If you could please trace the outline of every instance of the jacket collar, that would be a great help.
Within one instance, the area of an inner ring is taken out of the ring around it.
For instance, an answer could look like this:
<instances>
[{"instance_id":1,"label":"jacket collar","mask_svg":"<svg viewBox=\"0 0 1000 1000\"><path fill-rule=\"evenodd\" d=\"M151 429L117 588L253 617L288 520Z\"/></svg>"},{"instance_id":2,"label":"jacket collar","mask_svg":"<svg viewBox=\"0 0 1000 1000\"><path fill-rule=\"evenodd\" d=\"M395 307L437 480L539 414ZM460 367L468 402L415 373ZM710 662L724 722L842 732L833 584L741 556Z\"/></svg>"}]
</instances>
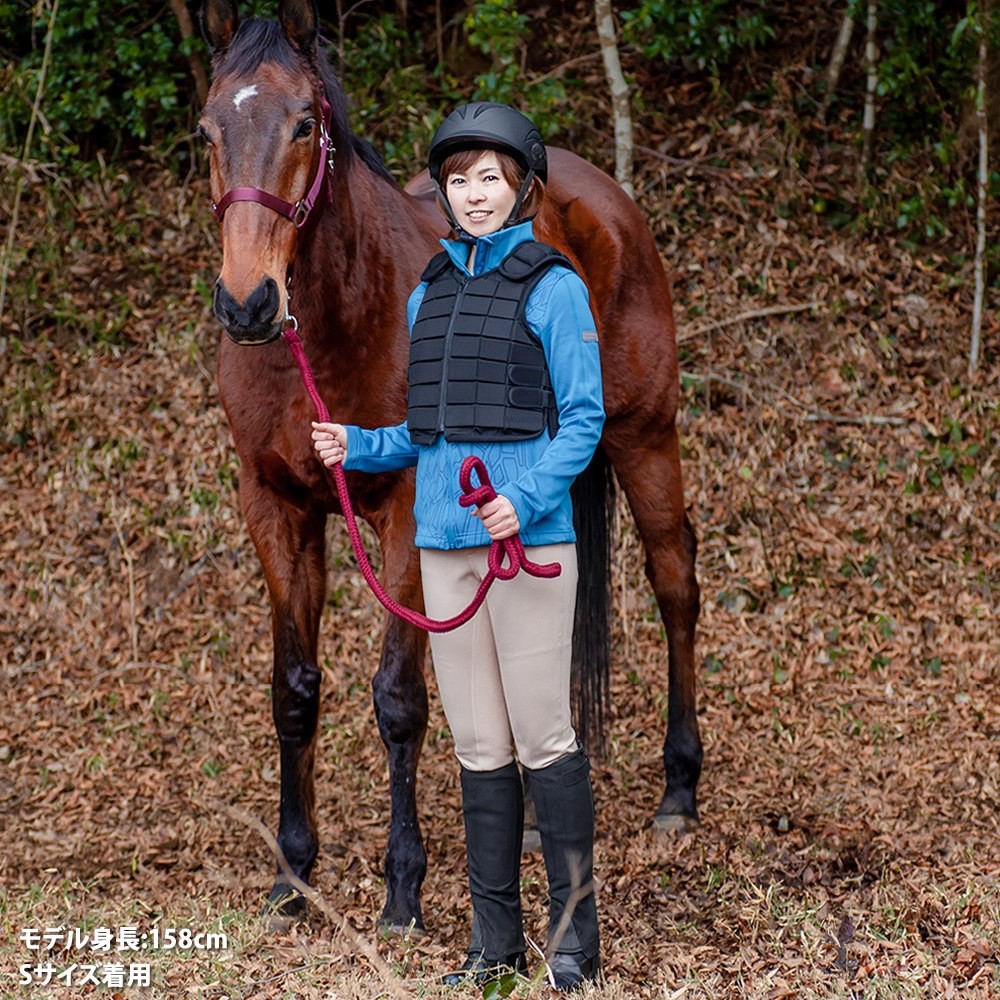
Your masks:
<instances>
[{"instance_id":1,"label":"jacket collar","mask_svg":"<svg viewBox=\"0 0 1000 1000\"><path fill-rule=\"evenodd\" d=\"M495 268L519 245L534 239L531 220L528 220L471 241L467 239L461 240L444 240L440 241L456 266L468 273L467 262L471 243L475 242L476 250L474 265L474 273L478 275Z\"/></svg>"}]
</instances>

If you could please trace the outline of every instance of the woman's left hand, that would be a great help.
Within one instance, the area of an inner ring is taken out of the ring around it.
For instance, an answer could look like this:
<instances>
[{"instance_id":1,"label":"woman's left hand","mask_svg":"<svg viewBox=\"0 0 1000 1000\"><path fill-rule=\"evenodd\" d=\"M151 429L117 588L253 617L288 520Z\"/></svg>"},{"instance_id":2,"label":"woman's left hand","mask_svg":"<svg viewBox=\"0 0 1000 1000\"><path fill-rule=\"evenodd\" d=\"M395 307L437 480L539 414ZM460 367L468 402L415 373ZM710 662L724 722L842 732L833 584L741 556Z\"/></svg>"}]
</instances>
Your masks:
<instances>
[{"instance_id":1,"label":"woman's left hand","mask_svg":"<svg viewBox=\"0 0 1000 1000\"><path fill-rule=\"evenodd\" d=\"M494 499L472 510L472 514L479 517L493 541L501 541L517 534L520 529L520 523L514 506L507 498L498 494Z\"/></svg>"}]
</instances>

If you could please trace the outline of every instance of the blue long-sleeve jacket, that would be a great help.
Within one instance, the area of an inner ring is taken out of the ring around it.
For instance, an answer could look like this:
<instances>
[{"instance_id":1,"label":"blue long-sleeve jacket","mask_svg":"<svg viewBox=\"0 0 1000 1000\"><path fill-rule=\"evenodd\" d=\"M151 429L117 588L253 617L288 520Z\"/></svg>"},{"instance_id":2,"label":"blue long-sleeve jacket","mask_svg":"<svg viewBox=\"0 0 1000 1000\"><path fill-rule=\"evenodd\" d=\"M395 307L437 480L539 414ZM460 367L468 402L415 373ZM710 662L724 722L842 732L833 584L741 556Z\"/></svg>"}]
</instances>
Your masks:
<instances>
[{"instance_id":1,"label":"blue long-sleeve jacket","mask_svg":"<svg viewBox=\"0 0 1000 1000\"><path fill-rule=\"evenodd\" d=\"M520 537L525 546L575 541L569 488L576 477L586 468L601 437L604 417L599 349L586 286L575 272L558 265L551 267L534 288L526 304L525 317L544 348L559 414L559 429L552 439L546 430L535 439L495 443L446 441L441 434L432 445L413 445L406 423L372 430L347 426L348 442L344 468L374 473L416 465L416 544L423 548L452 549L490 544L490 537L478 518L459 505L458 471L467 455L476 454L484 461L496 491L512 502L520 522ZM530 221L477 239L473 273L479 274L497 267L517 245L534 238ZM467 271L468 244L464 241L441 241L458 268ZM423 282L411 294L408 304L408 319L411 329L427 287Z\"/></svg>"}]
</instances>

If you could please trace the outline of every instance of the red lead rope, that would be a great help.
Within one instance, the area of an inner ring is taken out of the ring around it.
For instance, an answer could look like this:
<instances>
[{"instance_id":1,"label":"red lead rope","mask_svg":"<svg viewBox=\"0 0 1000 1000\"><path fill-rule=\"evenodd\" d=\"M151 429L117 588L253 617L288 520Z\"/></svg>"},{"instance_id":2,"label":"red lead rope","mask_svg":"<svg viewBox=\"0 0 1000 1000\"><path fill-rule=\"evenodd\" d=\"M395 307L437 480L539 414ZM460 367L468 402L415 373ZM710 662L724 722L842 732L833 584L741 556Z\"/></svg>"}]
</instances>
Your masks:
<instances>
[{"instance_id":1,"label":"red lead rope","mask_svg":"<svg viewBox=\"0 0 1000 1000\"><path fill-rule=\"evenodd\" d=\"M557 577L561 571L560 563L538 564L530 561L518 536L492 542L488 555L488 569L470 605L454 617L444 620L434 620L417 611L402 606L385 591L375 574L367 557L348 492L342 465L338 463L331 469L356 558L364 578L381 604L397 617L428 632L445 632L453 630L469 621L481 606L494 580L510 580L522 569L530 575L543 578ZM481 506L497 497L484 464L477 456L469 456L463 461L459 475L459 482L463 492L458 501L462 507ZM298 364L303 384L311 399L320 422L329 422L330 415L317 389L315 379L301 340L292 325L283 330L283 337ZM472 486L472 472L477 475L480 486ZM502 565L506 554L508 566Z\"/></svg>"}]
</instances>

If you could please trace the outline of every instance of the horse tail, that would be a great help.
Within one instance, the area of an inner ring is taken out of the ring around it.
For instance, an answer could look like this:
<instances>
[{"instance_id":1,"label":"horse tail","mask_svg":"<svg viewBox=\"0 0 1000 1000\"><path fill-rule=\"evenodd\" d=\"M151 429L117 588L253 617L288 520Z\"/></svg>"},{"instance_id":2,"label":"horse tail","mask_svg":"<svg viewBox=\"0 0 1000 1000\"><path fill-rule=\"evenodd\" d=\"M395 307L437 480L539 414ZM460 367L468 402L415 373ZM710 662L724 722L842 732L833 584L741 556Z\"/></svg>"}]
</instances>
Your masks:
<instances>
[{"instance_id":1,"label":"horse tail","mask_svg":"<svg viewBox=\"0 0 1000 1000\"><path fill-rule=\"evenodd\" d=\"M574 716L577 732L585 747L599 755L605 750L605 718L609 703L611 646L610 521L615 499L614 479L611 466L602 448L598 448L589 466L576 480L571 490L576 534L579 571L573 639L573 668Z\"/></svg>"}]
</instances>

